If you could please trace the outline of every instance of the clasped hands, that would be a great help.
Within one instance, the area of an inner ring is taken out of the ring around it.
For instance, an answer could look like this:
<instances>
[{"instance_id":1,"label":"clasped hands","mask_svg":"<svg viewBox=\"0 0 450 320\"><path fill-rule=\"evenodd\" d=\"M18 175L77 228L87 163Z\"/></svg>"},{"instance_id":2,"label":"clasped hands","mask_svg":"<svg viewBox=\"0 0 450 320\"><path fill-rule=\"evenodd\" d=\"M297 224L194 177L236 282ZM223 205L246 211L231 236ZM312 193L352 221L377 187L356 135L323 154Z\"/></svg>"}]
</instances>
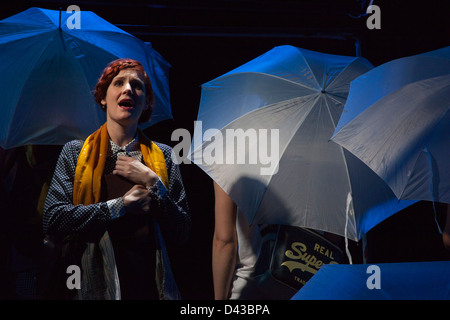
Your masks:
<instances>
[{"instance_id":1,"label":"clasped hands","mask_svg":"<svg viewBox=\"0 0 450 320\"><path fill-rule=\"evenodd\" d=\"M126 209L130 209L130 212L137 213L145 213L149 211L151 199L151 192L146 188L155 185L159 179L155 172L136 159L121 154L117 159L115 169L113 170L113 174L119 175L127 179L135 184L122 198Z\"/></svg>"}]
</instances>

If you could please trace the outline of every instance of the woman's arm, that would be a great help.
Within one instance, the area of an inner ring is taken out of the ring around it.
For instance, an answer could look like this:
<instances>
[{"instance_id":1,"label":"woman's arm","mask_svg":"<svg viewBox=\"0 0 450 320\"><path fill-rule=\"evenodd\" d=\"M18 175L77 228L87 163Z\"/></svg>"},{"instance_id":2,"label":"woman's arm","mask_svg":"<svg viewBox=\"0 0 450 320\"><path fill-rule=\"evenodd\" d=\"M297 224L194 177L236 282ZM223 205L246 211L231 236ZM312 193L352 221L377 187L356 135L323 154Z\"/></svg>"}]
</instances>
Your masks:
<instances>
[{"instance_id":1,"label":"woman's arm","mask_svg":"<svg viewBox=\"0 0 450 320\"><path fill-rule=\"evenodd\" d=\"M77 140L66 143L62 150L56 165L55 170L46 199L43 215L43 226L45 234L65 234L75 232L85 231L92 226L107 222L113 218L108 207L107 202L103 202L86 206L82 205L73 205L73 201L72 197L74 177L77 160L82 146L82 142Z\"/></svg>"},{"instance_id":2,"label":"woman's arm","mask_svg":"<svg viewBox=\"0 0 450 320\"><path fill-rule=\"evenodd\" d=\"M236 221L237 207L229 196L214 181L215 203L215 226L213 240L212 265L213 271L214 294L216 300L224 300L229 298L232 281L237 260L237 254L238 242L236 230Z\"/></svg>"}]
</instances>

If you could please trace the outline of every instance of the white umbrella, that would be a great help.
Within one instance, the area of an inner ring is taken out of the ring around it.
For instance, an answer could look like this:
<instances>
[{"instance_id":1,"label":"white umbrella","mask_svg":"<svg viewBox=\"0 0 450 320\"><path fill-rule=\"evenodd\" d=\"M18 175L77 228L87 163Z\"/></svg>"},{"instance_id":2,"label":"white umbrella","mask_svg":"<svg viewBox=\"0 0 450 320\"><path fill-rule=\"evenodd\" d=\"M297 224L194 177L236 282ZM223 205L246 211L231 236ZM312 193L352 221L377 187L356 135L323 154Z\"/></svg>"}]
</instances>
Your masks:
<instances>
[{"instance_id":1,"label":"white umbrella","mask_svg":"<svg viewBox=\"0 0 450 320\"><path fill-rule=\"evenodd\" d=\"M62 11L49 10L38 8L32 8L0 21L0 72L1 76L0 91L1 100L0 135L0 146L6 149L28 144L60 145L74 138L84 139L106 121L105 113L95 103L92 91L101 73L108 63L118 58L132 58L141 62L148 74L154 88L156 105L151 120L140 126L144 129L154 123L171 118L167 69L169 65L150 45L118 28L89 11L81 11L79 25L72 25L72 14Z\"/></svg>"},{"instance_id":2,"label":"white umbrella","mask_svg":"<svg viewBox=\"0 0 450 320\"><path fill-rule=\"evenodd\" d=\"M289 46L275 48L255 59L203 85L200 105L192 145L190 159L212 177L233 199L251 223L268 223L300 226L342 235L357 241L377 223L412 203L399 202L385 183L360 161L335 143L329 140L341 115L352 80L371 69L372 65L364 58L333 55L306 50Z\"/></svg>"},{"instance_id":3,"label":"white umbrella","mask_svg":"<svg viewBox=\"0 0 450 320\"><path fill-rule=\"evenodd\" d=\"M417 55L394 60L377 67L352 82L349 97L345 106L345 110L332 140L343 146L366 164L389 185L399 199L423 200L450 203L450 47L440 49Z\"/></svg>"}]
</instances>

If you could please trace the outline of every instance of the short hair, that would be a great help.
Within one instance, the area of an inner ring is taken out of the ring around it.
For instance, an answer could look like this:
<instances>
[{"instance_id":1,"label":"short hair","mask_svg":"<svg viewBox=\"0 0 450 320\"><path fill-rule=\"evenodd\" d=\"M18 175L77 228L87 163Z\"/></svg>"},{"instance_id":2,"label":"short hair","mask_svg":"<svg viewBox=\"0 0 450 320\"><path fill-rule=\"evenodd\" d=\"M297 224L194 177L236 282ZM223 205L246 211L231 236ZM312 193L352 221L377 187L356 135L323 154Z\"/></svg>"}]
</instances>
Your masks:
<instances>
[{"instance_id":1,"label":"short hair","mask_svg":"<svg viewBox=\"0 0 450 320\"><path fill-rule=\"evenodd\" d=\"M144 81L146 97L146 101L148 105L148 108L142 112L138 122L140 123L147 122L150 118L153 110L154 104L154 95L152 87L151 82L143 66L139 61L127 58L122 58L110 62L104 70L97 83L94 89L94 95L96 103L100 105L103 111L106 111L106 106L102 105L101 100L105 98L109 86L114 78L119 74L121 70L128 69L134 69L138 71L143 73L144 77Z\"/></svg>"}]
</instances>

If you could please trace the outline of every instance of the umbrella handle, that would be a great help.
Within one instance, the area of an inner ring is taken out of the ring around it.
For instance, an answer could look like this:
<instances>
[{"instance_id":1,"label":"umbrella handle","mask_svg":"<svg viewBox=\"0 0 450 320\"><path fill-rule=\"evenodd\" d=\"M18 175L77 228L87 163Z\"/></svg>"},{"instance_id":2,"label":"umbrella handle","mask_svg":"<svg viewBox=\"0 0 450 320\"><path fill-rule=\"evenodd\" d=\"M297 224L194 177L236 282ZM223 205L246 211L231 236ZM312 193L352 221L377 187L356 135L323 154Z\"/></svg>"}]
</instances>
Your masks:
<instances>
[{"instance_id":1,"label":"umbrella handle","mask_svg":"<svg viewBox=\"0 0 450 320\"><path fill-rule=\"evenodd\" d=\"M430 180L430 193L432 198L432 202L434 214L434 219L438 229L439 232L442 236L442 231L437 220L437 214L435 204L436 199L435 195L434 185L434 181L436 173L436 167L434 164L434 160L430 152L426 146L424 150L426 154L427 154L430 168L431 175ZM439 202L439 199L436 200Z\"/></svg>"},{"instance_id":2,"label":"umbrella handle","mask_svg":"<svg viewBox=\"0 0 450 320\"><path fill-rule=\"evenodd\" d=\"M347 197L346 212L345 229L344 234L345 232L345 250L350 264L353 264L352 259L351 252L350 254L348 243L348 237L347 233L348 231L349 215L353 215L353 206L352 208L353 199L351 193L349 192Z\"/></svg>"}]
</instances>

